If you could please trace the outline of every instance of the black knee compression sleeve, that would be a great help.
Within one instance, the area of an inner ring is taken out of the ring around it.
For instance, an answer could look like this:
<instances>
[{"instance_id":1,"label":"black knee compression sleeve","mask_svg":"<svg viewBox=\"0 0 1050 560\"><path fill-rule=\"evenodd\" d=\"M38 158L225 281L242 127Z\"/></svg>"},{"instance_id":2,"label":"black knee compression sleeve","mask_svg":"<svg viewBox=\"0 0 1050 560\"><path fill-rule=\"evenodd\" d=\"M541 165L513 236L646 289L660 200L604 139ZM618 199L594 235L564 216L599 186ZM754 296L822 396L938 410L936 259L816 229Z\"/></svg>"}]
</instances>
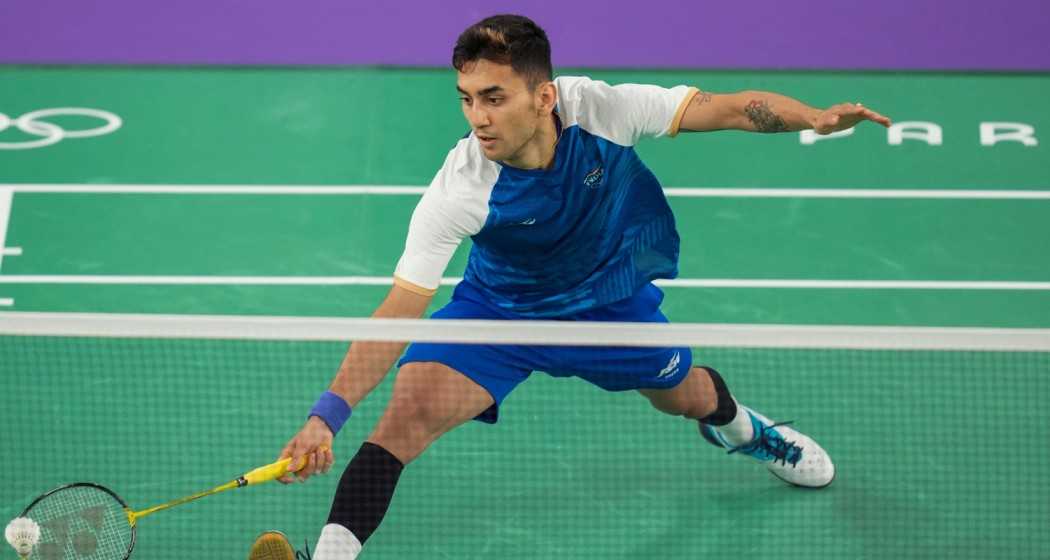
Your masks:
<instances>
[{"instance_id":1,"label":"black knee compression sleeve","mask_svg":"<svg viewBox=\"0 0 1050 560\"><path fill-rule=\"evenodd\" d=\"M709 375L712 381L717 397L716 410L698 421L711 425L719 426L727 424L733 420L737 413L737 406L720 374L713 368L706 366L701 366Z\"/></svg>"},{"instance_id":2,"label":"black knee compression sleeve","mask_svg":"<svg viewBox=\"0 0 1050 560\"><path fill-rule=\"evenodd\" d=\"M369 442L365 442L344 471L339 483L328 519L328 523L336 523L349 529L362 545L378 527L388 508L403 466L397 458L381 446Z\"/></svg>"}]
</instances>

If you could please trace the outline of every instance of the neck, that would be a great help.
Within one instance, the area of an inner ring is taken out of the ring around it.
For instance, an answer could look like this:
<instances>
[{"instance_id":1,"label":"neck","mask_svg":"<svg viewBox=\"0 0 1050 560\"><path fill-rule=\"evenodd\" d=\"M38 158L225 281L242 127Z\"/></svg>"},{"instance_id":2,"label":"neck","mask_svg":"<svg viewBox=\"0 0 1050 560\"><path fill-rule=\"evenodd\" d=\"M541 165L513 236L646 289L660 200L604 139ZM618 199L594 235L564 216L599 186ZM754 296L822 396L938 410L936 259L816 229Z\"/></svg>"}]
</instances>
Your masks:
<instances>
[{"instance_id":1,"label":"neck","mask_svg":"<svg viewBox=\"0 0 1050 560\"><path fill-rule=\"evenodd\" d=\"M557 117L553 112L550 118L542 120L532 138L513 156L503 161L508 165L521 169L548 169L553 167L558 136L556 121Z\"/></svg>"}]
</instances>

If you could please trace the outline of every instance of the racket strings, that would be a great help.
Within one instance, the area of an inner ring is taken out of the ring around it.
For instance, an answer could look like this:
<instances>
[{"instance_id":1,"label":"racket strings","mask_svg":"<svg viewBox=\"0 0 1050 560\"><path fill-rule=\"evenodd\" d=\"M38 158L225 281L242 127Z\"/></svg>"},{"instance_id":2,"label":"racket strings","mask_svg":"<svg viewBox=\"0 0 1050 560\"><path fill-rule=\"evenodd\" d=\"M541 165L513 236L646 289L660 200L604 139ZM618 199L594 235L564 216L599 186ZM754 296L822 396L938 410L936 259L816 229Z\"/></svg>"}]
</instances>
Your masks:
<instances>
[{"instance_id":1,"label":"racket strings","mask_svg":"<svg viewBox=\"0 0 1050 560\"><path fill-rule=\"evenodd\" d=\"M33 557L42 560L62 560L84 558L103 560L119 560L125 558L131 547L133 533L124 507L114 496L97 487L75 485L58 490L36 502L26 514L37 521L41 528L41 539Z\"/></svg>"}]
</instances>

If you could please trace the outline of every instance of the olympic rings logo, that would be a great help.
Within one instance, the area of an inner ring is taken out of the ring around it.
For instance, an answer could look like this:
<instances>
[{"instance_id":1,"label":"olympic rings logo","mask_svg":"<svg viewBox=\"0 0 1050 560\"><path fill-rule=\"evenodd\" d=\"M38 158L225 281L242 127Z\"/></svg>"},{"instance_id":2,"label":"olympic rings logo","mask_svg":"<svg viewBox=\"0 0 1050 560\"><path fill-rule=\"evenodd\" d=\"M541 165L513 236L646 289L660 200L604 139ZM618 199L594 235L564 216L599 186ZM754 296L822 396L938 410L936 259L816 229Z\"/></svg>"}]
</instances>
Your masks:
<instances>
[{"instance_id":1,"label":"olympic rings logo","mask_svg":"<svg viewBox=\"0 0 1050 560\"><path fill-rule=\"evenodd\" d=\"M119 116L103 110L71 107L35 110L13 119L0 112L0 133L13 126L28 134L40 137L40 139L21 142L0 142L0 150L14 150L40 148L52 145L66 138L85 138L108 134L120 128L123 122ZM93 128L78 130L67 130L43 119L61 116L83 116L95 118L104 121L103 125Z\"/></svg>"}]
</instances>

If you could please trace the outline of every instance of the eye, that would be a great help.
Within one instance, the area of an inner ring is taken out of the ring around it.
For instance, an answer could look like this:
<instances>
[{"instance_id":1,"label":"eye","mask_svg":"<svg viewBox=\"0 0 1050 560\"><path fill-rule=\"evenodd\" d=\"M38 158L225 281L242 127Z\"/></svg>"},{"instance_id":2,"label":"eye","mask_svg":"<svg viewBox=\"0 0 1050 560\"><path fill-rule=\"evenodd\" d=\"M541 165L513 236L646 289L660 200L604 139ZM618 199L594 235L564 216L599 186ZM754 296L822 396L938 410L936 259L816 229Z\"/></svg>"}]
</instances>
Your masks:
<instances>
[{"instance_id":1,"label":"eye","mask_svg":"<svg viewBox=\"0 0 1050 560\"><path fill-rule=\"evenodd\" d=\"M470 103L470 98L466 96L460 96L459 100L460 98L461 103L468 104Z\"/></svg>"},{"instance_id":2,"label":"eye","mask_svg":"<svg viewBox=\"0 0 1050 560\"><path fill-rule=\"evenodd\" d=\"M490 97L489 96L488 101L490 104L497 105L503 101L503 98L499 97Z\"/></svg>"}]
</instances>

